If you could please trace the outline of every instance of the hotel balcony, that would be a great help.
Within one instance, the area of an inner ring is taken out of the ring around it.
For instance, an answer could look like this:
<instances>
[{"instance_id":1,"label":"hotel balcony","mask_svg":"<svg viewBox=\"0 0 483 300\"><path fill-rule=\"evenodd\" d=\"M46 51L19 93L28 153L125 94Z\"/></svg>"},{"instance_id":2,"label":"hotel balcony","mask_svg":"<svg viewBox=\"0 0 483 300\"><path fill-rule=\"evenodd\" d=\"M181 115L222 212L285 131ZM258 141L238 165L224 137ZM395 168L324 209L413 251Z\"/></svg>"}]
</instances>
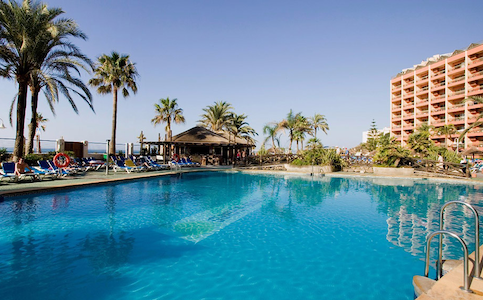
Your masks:
<instances>
[{"instance_id":1,"label":"hotel balcony","mask_svg":"<svg viewBox=\"0 0 483 300\"><path fill-rule=\"evenodd\" d=\"M392 112L400 111L402 107L401 105L396 105L392 106Z\"/></svg>"},{"instance_id":2,"label":"hotel balcony","mask_svg":"<svg viewBox=\"0 0 483 300\"><path fill-rule=\"evenodd\" d=\"M429 78L427 75L422 78L417 80L416 83L417 86L421 86L428 83L428 78Z\"/></svg>"},{"instance_id":3,"label":"hotel balcony","mask_svg":"<svg viewBox=\"0 0 483 300\"><path fill-rule=\"evenodd\" d=\"M445 119L439 119L434 121L433 120L432 125L436 127L445 125Z\"/></svg>"},{"instance_id":4,"label":"hotel balcony","mask_svg":"<svg viewBox=\"0 0 483 300\"><path fill-rule=\"evenodd\" d=\"M481 128L476 128L467 133L468 137L474 137L483 136L483 129Z\"/></svg>"},{"instance_id":5,"label":"hotel balcony","mask_svg":"<svg viewBox=\"0 0 483 300\"><path fill-rule=\"evenodd\" d=\"M441 79L445 77L445 73L447 73L443 70L444 71L436 72L435 72L431 79L432 80Z\"/></svg>"},{"instance_id":6,"label":"hotel balcony","mask_svg":"<svg viewBox=\"0 0 483 300\"><path fill-rule=\"evenodd\" d=\"M474 73L473 73L468 76L468 82L471 82L476 81L480 79L483 79L483 71L479 71Z\"/></svg>"},{"instance_id":7,"label":"hotel balcony","mask_svg":"<svg viewBox=\"0 0 483 300\"><path fill-rule=\"evenodd\" d=\"M483 108L483 103L479 104L481 103L477 103L475 102L469 101L468 104L468 110L472 110L480 108Z\"/></svg>"},{"instance_id":8,"label":"hotel balcony","mask_svg":"<svg viewBox=\"0 0 483 300\"><path fill-rule=\"evenodd\" d=\"M479 86L472 88L469 90L467 96L470 97L468 96L473 96L483 94L483 85L479 85Z\"/></svg>"},{"instance_id":9,"label":"hotel balcony","mask_svg":"<svg viewBox=\"0 0 483 300\"><path fill-rule=\"evenodd\" d=\"M448 95L448 100L455 100L459 98L464 98L465 90L466 89L461 89L463 90L454 91L456 92L450 93Z\"/></svg>"},{"instance_id":10,"label":"hotel balcony","mask_svg":"<svg viewBox=\"0 0 483 300\"><path fill-rule=\"evenodd\" d=\"M439 83L432 85L431 89L432 88L431 92L432 91L433 92L444 89L445 87L445 82L441 82L443 83Z\"/></svg>"},{"instance_id":11,"label":"hotel balcony","mask_svg":"<svg viewBox=\"0 0 483 300\"><path fill-rule=\"evenodd\" d=\"M470 61L468 64L468 69L477 67L481 65L483 65L483 57L481 57Z\"/></svg>"},{"instance_id":12,"label":"hotel balcony","mask_svg":"<svg viewBox=\"0 0 483 300\"><path fill-rule=\"evenodd\" d=\"M442 107L438 108L432 108L431 110L431 114L434 115L438 115L445 114L445 107Z\"/></svg>"},{"instance_id":13,"label":"hotel balcony","mask_svg":"<svg viewBox=\"0 0 483 300\"><path fill-rule=\"evenodd\" d=\"M424 99L426 100L422 100L416 101L416 107L427 106L429 103L429 99Z\"/></svg>"},{"instance_id":14,"label":"hotel balcony","mask_svg":"<svg viewBox=\"0 0 483 300\"><path fill-rule=\"evenodd\" d=\"M426 88L422 88L417 91L416 94L418 96L425 94L427 94L429 91L428 92L429 88L430 87L424 87Z\"/></svg>"},{"instance_id":15,"label":"hotel balcony","mask_svg":"<svg viewBox=\"0 0 483 300\"><path fill-rule=\"evenodd\" d=\"M465 123L465 118L464 116L462 116L457 117L451 117L448 119L448 123L451 124L456 125L460 125Z\"/></svg>"},{"instance_id":16,"label":"hotel balcony","mask_svg":"<svg viewBox=\"0 0 483 300\"><path fill-rule=\"evenodd\" d=\"M464 72L464 68L465 64L464 61L462 62L461 63L449 68L448 73L449 74L453 74L459 72L465 73Z\"/></svg>"},{"instance_id":17,"label":"hotel balcony","mask_svg":"<svg viewBox=\"0 0 483 300\"><path fill-rule=\"evenodd\" d=\"M451 112L464 111L465 107L465 103L460 103L453 105L449 106L448 111L449 112Z\"/></svg>"},{"instance_id":18,"label":"hotel balcony","mask_svg":"<svg viewBox=\"0 0 483 300\"><path fill-rule=\"evenodd\" d=\"M470 124L474 123L477 119L477 115L469 115L467 120L468 124Z\"/></svg>"},{"instance_id":19,"label":"hotel balcony","mask_svg":"<svg viewBox=\"0 0 483 300\"><path fill-rule=\"evenodd\" d=\"M401 99L401 94L398 94L400 95L392 96L391 100L392 102L396 101L400 101Z\"/></svg>"},{"instance_id":20,"label":"hotel balcony","mask_svg":"<svg viewBox=\"0 0 483 300\"><path fill-rule=\"evenodd\" d=\"M406 114L408 115L404 115L403 120L407 120L414 119L414 114Z\"/></svg>"},{"instance_id":21,"label":"hotel balcony","mask_svg":"<svg viewBox=\"0 0 483 300\"><path fill-rule=\"evenodd\" d=\"M434 96L431 101L431 102L437 104L435 103L445 102L445 97L447 96L443 95L438 95L440 96Z\"/></svg>"},{"instance_id":22,"label":"hotel balcony","mask_svg":"<svg viewBox=\"0 0 483 300\"><path fill-rule=\"evenodd\" d=\"M451 79L449 83L448 82L448 87L457 86L459 84L464 84L464 81L466 77L464 76L461 76Z\"/></svg>"}]
</instances>

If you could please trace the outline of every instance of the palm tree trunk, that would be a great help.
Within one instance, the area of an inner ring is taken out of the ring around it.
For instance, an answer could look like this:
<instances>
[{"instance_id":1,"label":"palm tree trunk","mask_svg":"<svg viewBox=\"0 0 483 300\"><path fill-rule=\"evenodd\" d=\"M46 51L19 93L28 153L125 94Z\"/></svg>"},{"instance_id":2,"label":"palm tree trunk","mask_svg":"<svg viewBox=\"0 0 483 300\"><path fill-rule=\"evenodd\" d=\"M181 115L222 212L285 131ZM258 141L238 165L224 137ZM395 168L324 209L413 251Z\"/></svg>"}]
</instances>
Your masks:
<instances>
[{"instance_id":1,"label":"palm tree trunk","mask_svg":"<svg viewBox=\"0 0 483 300\"><path fill-rule=\"evenodd\" d=\"M37 129L37 119L36 117L37 113L38 101L39 89L35 88L36 87L32 87L30 88L31 92L31 112L32 114L30 122L28 129L28 138L27 145L26 154L30 154L33 153L34 142L36 129Z\"/></svg>"},{"instance_id":2,"label":"palm tree trunk","mask_svg":"<svg viewBox=\"0 0 483 300\"><path fill-rule=\"evenodd\" d=\"M314 138L316 139L317 128L315 125L314 130Z\"/></svg>"},{"instance_id":3,"label":"palm tree trunk","mask_svg":"<svg viewBox=\"0 0 483 300\"><path fill-rule=\"evenodd\" d=\"M117 118L117 105L118 97L117 92L118 92L116 87L114 87L113 90L113 108L112 125L111 140L109 146L109 155L115 155L116 153L116 138Z\"/></svg>"},{"instance_id":4,"label":"palm tree trunk","mask_svg":"<svg viewBox=\"0 0 483 300\"><path fill-rule=\"evenodd\" d=\"M24 133L25 121L26 105L28 84L26 80L25 81L19 80L19 88L17 102L17 119L16 132L16 136L13 154L13 160L16 161L23 156L24 152Z\"/></svg>"}]
</instances>

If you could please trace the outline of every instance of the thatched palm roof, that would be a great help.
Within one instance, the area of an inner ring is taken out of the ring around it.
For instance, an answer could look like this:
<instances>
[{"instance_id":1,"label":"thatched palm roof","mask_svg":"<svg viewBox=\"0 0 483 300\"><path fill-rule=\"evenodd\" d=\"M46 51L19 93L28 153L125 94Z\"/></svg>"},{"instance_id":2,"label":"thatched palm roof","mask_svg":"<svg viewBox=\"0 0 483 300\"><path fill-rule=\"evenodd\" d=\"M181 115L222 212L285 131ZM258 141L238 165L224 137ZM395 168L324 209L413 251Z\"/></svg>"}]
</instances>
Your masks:
<instances>
[{"instance_id":1,"label":"thatched palm roof","mask_svg":"<svg viewBox=\"0 0 483 300\"><path fill-rule=\"evenodd\" d=\"M202 144L210 144L229 145L229 140L220 134L214 132L202 127L197 126L188 130L172 137L172 142L179 143Z\"/></svg>"}]
</instances>

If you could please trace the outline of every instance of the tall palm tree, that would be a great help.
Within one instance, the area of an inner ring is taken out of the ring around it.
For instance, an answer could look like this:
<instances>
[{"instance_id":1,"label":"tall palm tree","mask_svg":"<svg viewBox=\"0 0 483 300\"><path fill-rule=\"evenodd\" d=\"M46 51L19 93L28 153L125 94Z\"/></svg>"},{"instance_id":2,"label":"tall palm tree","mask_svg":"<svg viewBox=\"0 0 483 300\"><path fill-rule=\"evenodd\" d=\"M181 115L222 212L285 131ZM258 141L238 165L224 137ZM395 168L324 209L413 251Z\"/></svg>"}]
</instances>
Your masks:
<instances>
[{"instance_id":1,"label":"tall palm tree","mask_svg":"<svg viewBox=\"0 0 483 300\"><path fill-rule=\"evenodd\" d=\"M313 116L308 118L309 123L313 130L315 140L318 137L316 136L317 132L318 129L322 130L326 135L329 128L329 127L326 119L324 115L318 114L317 113Z\"/></svg>"},{"instance_id":2,"label":"tall palm tree","mask_svg":"<svg viewBox=\"0 0 483 300\"><path fill-rule=\"evenodd\" d=\"M448 145L449 137L457 132L455 126L452 124L446 124L436 129L437 134L440 135L444 135L445 137L445 144L448 149Z\"/></svg>"},{"instance_id":3,"label":"tall palm tree","mask_svg":"<svg viewBox=\"0 0 483 300\"><path fill-rule=\"evenodd\" d=\"M35 128L36 126L35 131L37 131L38 129L39 133L37 135L37 149L38 153L41 153L40 133L40 129L45 132L46 128L46 126L41 124L48 122L49 120L43 117L41 113L37 113L36 111L36 114L35 121L36 119Z\"/></svg>"},{"instance_id":4,"label":"tall palm tree","mask_svg":"<svg viewBox=\"0 0 483 300\"><path fill-rule=\"evenodd\" d=\"M302 115L301 114L300 112L296 114L293 113L292 108L289 113L287 115L286 119L282 120L279 124L280 129L288 130L289 139L290 141L289 146L289 150L291 153L292 149L292 143L294 139L294 132L296 129L298 117Z\"/></svg>"},{"instance_id":5,"label":"tall palm tree","mask_svg":"<svg viewBox=\"0 0 483 300\"><path fill-rule=\"evenodd\" d=\"M70 93L70 91L80 96L89 106L93 111L92 100L92 94L84 83L71 75L71 70L80 75L79 69L83 69L89 73L93 68L93 64L91 60L81 53L77 47L70 43L67 39L69 37L87 38L84 33L79 30L77 25L73 20L67 19L62 19L54 23L56 31L49 32L45 32L39 40L35 49L34 64L35 68L30 74L31 106L31 120L29 126L29 132L26 153L33 153L33 142L35 134L35 118L37 110L39 94L42 88L51 110L55 114L53 103L59 100L59 90L68 100L75 112L78 113L77 107ZM78 88L80 92L72 88Z\"/></svg>"},{"instance_id":6,"label":"tall palm tree","mask_svg":"<svg viewBox=\"0 0 483 300\"><path fill-rule=\"evenodd\" d=\"M60 21L55 19L64 12L57 8L49 8L44 4L28 0L24 0L21 5L13 1L0 1L0 59L2 63L2 71L0 75L14 77L18 85L16 116L16 136L13 155L15 161L24 154L24 133L27 96L28 87L30 83L31 73L39 67L35 65L37 51L37 47L40 41L44 39L47 33L55 34L56 28L56 23Z\"/></svg>"},{"instance_id":7,"label":"tall palm tree","mask_svg":"<svg viewBox=\"0 0 483 300\"><path fill-rule=\"evenodd\" d=\"M280 129L278 125L279 124L273 123L269 124L266 124L263 128L263 133L267 135L263 143L264 144L270 139L272 143L272 147L275 152L276 147L275 142L275 141L277 138L277 133L278 133Z\"/></svg>"},{"instance_id":8,"label":"tall palm tree","mask_svg":"<svg viewBox=\"0 0 483 300\"><path fill-rule=\"evenodd\" d=\"M95 77L89 80L89 84L97 88L97 92L100 94L113 94L113 107L112 126L111 139L109 147L109 154L115 155L117 119L117 113L118 91L121 90L123 97L129 97L129 89L135 94L137 90L136 78L138 74L134 63L129 60L129 55L121 55L114 51L109 55L105 54L99 57L97 65L95 69Z\"/></svg>"},{"instance_id":9,"label":"tall palm tree","mask_svg":"<svg viewBox=\"0 0 483 300\"><path fill-rule=\"evenodd\" d=\"M207 128L216 132L220 132L226 130L233 112L232 111L233 108L231 104L223 101L219 101L214 104L203 109L205 113L201 115L202 119L198 121L203 126Z\"/></svg>"},{"instance_id":10,"label":"tall palm tree","mask_svg":"<svg viewBox=\"0 0 483 300\"><path fill-rule=\"evenodd\" d=\"M160 104L154 104L156 113L155 117L150 121L155 125L161 123L165 123L167 124L165 128L168 142L171 141L172 137L171 124L172 121L177 124L181 123L185 123L185 119L183 115L183 109L179 108L177 102L177 98L170 100L168 96L166 99L160 99Z\"/></svg>"}]
</instances>

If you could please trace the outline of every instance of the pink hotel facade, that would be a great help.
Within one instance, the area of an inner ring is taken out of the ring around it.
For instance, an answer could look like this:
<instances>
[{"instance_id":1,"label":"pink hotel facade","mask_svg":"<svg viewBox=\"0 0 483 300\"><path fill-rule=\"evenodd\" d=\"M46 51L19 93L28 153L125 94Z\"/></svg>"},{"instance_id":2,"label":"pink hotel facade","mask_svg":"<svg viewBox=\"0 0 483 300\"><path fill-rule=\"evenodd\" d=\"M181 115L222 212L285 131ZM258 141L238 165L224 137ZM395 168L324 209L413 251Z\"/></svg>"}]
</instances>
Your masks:
<instances>
[{"instance_id":1,"label":"pink hotel facade","mask_svg":"<svg viewBox=\"0 0 483 300\"><path fill-rule=\"evenodd\" d=\"M453 124L460 131L475 122L477 117L483 110L483 105L464 100L469 96L483 96L483 44L471 44L467 49L457 50L450 54L436 55L410 69L405 69L390 80L391 106L391 120L390 125L391 133L402 145L406 145L409 135L419 126L424 123L434 126L436 129L447 124ZM483 127L476 127L468 133L464 145L460 143L459 148L477 147L483 149ZM433 135L432 138L437 145L445 145L445 135ZM451 136L446 143L455 149L459 133Z\"/></svg>"}]
</instances>

